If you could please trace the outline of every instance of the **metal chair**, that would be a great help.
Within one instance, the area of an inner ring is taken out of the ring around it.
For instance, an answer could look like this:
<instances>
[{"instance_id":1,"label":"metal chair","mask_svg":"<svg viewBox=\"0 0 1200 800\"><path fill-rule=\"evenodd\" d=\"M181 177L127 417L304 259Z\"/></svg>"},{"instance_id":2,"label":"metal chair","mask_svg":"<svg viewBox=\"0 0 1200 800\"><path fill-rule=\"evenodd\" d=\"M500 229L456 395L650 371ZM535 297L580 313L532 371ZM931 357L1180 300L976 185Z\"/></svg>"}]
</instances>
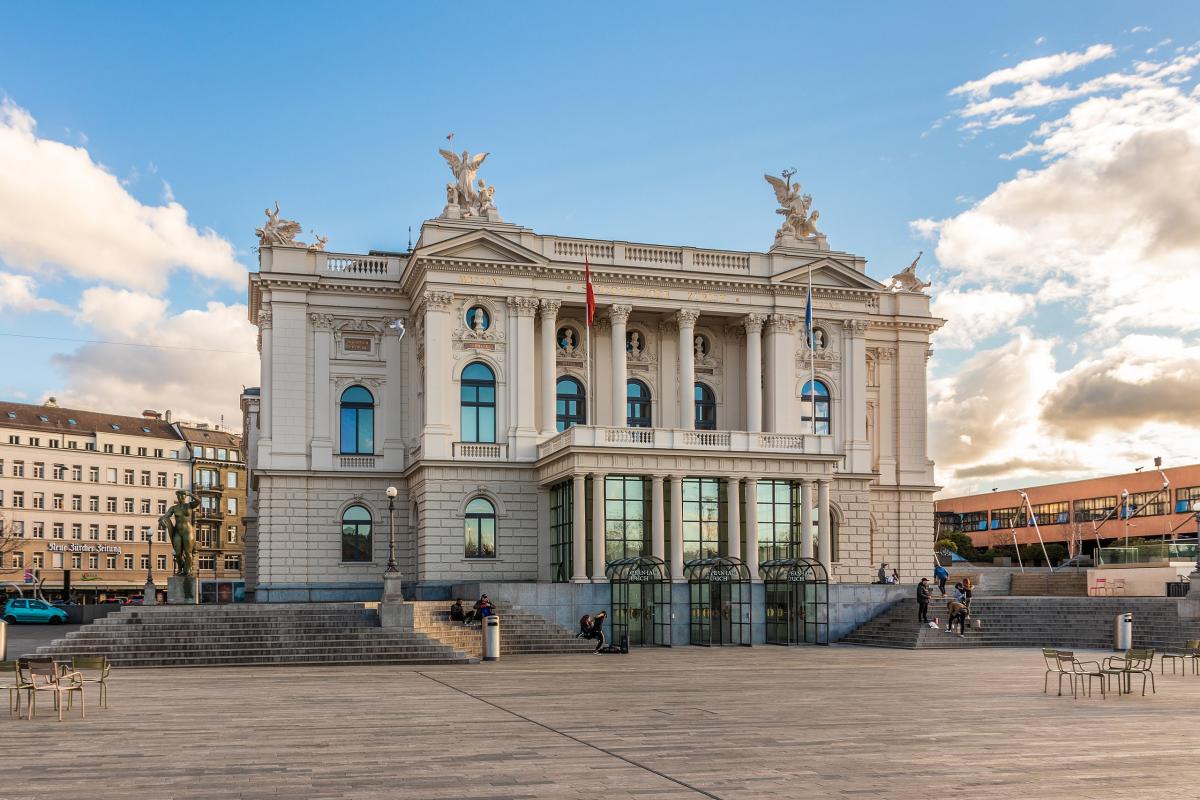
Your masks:
<instances>
[{"instance_id":1,"label":"metal chair","mask_svg":"<svg viewBox=\"0 0 1200 800\"><path fill-rule=\"evenodd\" d=\"M91 683L99 684L99 691L100 707L108 708L107 693L107 679L111 672L111 666L104 655L99 656L73 656L71 662L71 669L78 677L72 679L81 685Z\"/></svg>"},{"instance_id":2,"label":"metal chair","mask_svg":"<svg viewBox=\"0 0 1200 800\"><path fill-rule=\"evenodd\" d=\"M1042 651L1046 669L1044 679L1044 693L1048 693L1048 679L1050 674L1063 672L1057 657L1058 651L1055 649L1043 648ZM1061 693L1061 677L1060 679L1060 695Z\"/></svg>"},{"instance_id":3,"label":"metal chair","mask_svg":"<svg viewBox=\"0 0 1200 800\"><path fill-rule=\"evenodd\" d=\"M38 692L48 692L53 694L59 721L63 721L63 707L65 698L68 711L71 707L73 694L78 692L81 706L81 718L87 718L82 684L74 681L77 673L61 673L57 664L52 659L28 659L28 665L30 685L29 694L29 708L27 719L31 720L36 710L36 698Z\"/></svg>"},{"instance_id":4,"label":"metal chair","mask_svg":"<svg viewBox=\"0 0 1200 800\"><path fill-rule=\"evenodd\" d=\"M1110 594L1110 590L1107 584L1107 579L1100 577L1095 578L1092 586L1088 587L1088 592L1089 596L1098 596Z\"/></svg>"},{"instance_id":5,"label":"metal chair","mask_svg":"<svg viewBox=\"0 0 1200 800\"><path fill-rule=\"evenodd\" d=\"M1174 675L1176 670L1176 661L1180 662L1179 668L1181 673L1185 673L1186 664L1190 660L1193 674L1198 674L1197 665L1200 660L1200 640L1188 640L1180 652L1164 652L1160 658L1160 674L1165 674L1165 665L1169 660L1172 664L1172 670Z\"/></svg>"},{"instance_id":6,"label":"metal chair","mask_svg":"<svg viewBox=\"0 0 1200 800\"><path fill-rule=\"evenodd\" d=\"M31 686L19 661L0 661L0 689L7 689L9 698L9 713L11 717L15 709L15 714L19 718L21 714L21 692L25 691L28 695Z\"/></svg>"},{"instance_id":7,"label":"metal chair","mask_svg":"<svg viewBox=\"0 0 1200 800\"><path fill-rule=\"evenodd\" d=\"M1148 676L1152 692L1156 694L1156 690L1152 668L1155 651L1151 648L1137 648L1128 650L1123 656L1115 656L1104 659L1102 663L1102 669L1119 678L1119 692L1131 693L1131 679L1134 674L1141 674L1143 678L1142 696L1144 696Z\"/></svg>"},{"instance_id":8,"label":"metal chair","mask_svg":"<svg viewBox=\"0 0 1200 800\"><path fill-rule=\"evenodd\" d=\"M1092 683L1093 679L1099 679L1102 696L1106 700L1107 692L1107 682L1111 676L1105 671L1099 662L1093 661L1082 662L1075 658L1072 654L1059 651L1057 659L1064 673L1071 677L1073 698L1077 699L1076 682L1078 682L1079 691L1083 690L1083 678L1087 678L1086 694L1091 697L1092 691Z\"/></svg>"},{"instance_id":9,"label":"metal chair","mask_svg":"<svg viewBox=\"0 0 1200 800\"><path fill-rule=\"evenodd\" d=\"M1109 585L1109 594L1113 596L1123 596L1125 591L1125 578L1114 578Z\"/></svg>"}]
</instances>

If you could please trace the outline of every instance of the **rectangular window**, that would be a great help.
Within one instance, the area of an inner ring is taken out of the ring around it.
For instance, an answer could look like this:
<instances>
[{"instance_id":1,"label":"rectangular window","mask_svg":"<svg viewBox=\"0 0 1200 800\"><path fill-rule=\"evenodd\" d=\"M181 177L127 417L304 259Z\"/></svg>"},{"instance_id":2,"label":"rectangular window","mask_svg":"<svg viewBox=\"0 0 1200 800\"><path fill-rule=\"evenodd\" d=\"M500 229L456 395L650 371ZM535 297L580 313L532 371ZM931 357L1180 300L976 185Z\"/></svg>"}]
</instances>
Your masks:
<instances>
[{"instance_id":1,"label":"rectangular window","mask_svg":"<svg viewBox=\"0 0 1200 800\"><path fill-rule=\"evenodd\" d=\"M38 509L45 509L45 504L44 493L40 492L34 492L32 496L33 502L33 508Z\"/></svg>"},{"instance_id":2,"label":"rectangular window","mask_svg":"<svg viewBox=\"0 0 1200 800\"><path fill-rule=\"evenodd\" d=\"M82 481L82 468L79 464L72 467L72 480L77 482Z\"/></svg>"},{"instance_id":3,"label":"rectangular window","mask_svg":"<svg viewBox=\"0 0 1200 800\"><path fill-rule=\"evenodd\" d=\"M198 568L201 570L215 570L215 555L210 554L199 555L198 562Z\"/></svg>"},{"instance_id":4,"label":"rectangular window","mask_svg":"<svg viewBox=\"0 0 1200 800\"><path fill-rule=\"evenodd\" d=\"M147 455L147 448L143 447L139 447L137 451L138 456L142 456L143 457Z\"/></svg>"},{"instance_id":5,"label":"rectangular window","mask_svg":"<svg viewBox=\"0 0 1200 800\"><path fill-rule=\"evenodd\" d=\"M167 474L164 472L158 472L156 475L156 485L161 488L167 488Z\"/></svg>"},{"instance_id":6,"label":"rectangular window","mask_svg":"<svg viewBox=\"0 0 1200 800\"><path fill-rule=\"evenodd\" d=\"M55 569L62 569L64 564L64 554L56 552L51 554L51 566Z\"/></svg>"},{"instance_id":7,"label":"rectangular window","mask_svg":"<svg viewBox=\"0 0 1200 800\"><path fill-rule=\"evenodd\" d=\"M124 498L122 506L124 513L134 513L134 498Z\"/></svg>"},{"instance_id":8,"label":"rectangular window","mask_svg":"<svg viewBox=\"0 0 1200 800\"><path fill-rule=\"evenodd\" d=\"M117 483L117 470L114 468L107 468L106 473L106 479L108 483L113 484Z\"/></svg>"},{"instance_id":9,"label":"rectangular window","mask_svg":"<svg viewBox=\"0 0 1200 800\"><path fill-rule=\"evenodd\" d=\"M73 523L71 527L71 538L74 540L82 540L82 523Z\"/></svg>"},{"instance_id":10,"label":"rectangular window","mask_svg":"<svg viewBox=\"0 0 1200 800\"><path fill-rule=\"evenodd\" d=\"M140 568L143 570L149 570L151 560L149 554L142 554L140 557Z\"/></svg>"},{"instance_id":11,"label":"rectangular window","mask_svg":"<svg viewBox=\"0 0 1200 800\"><path fill-rule=\"evenodd\" d=\"M757 507L759 555L759 563L774 559L794 558L799 555L801 514L798 484L789 481L761 480L757 483ZM815 548L816 539L814 535L813 540Z\"/></svg>"},{"instance_id":12,"label":"rectangular window","mask_svg":"<svg viewBox=\"0 0 1200 800\"><path fill-rule=\"evenodd\" d=\"M120 451L122 455L131 455L131 447L127 445L122 445Z\"/></svg>"},{"instance_id":13,"label":"rectangular window","mask_svg":"<svg viewBox=\"0 0 1200 800\"><path fill-rule=\"evenodd\" d=\"M24 492L20 491L13 491L13 508L25 508L25 503Z\"/></svg>"},{"instance_id":14,"label":"rectangular window","mask_svg":"<svg viewBox=\"0 0 1200 800\"><path fill-rule=\"evenodd\" d=\"M55 464L52 469L52 475L55 480L66 480L66 466L61 464Z\"/></svg>"},{"instance_id":15,"label":"rectangular window","mask_svg":"<svg viewBox=\"0 0 1200 800\"><path fill-rule=\"evenodd\" d=\"M227 530L227 542L232 544L237 542L238 531L237 526L229 526Z\"/></svg>"},{"instance_id":16,"label":"rectangular window","mask_svg":"<svg viewBox=\"0 0 1200 800\"><path fill-rule=\"evenodd\" d=\"M32 478L45 478L45 467L43 462L33 462L33 469Z\"/></svg>"},{"instance_id":17,"label":"rectangular window","mask_svg":"<svg viewBox=\"0 0 1200 800\"><path fill-rule=\"evenodd\" d=\"M177 489L183 487L183 477L182 473L173 473L173 477L172 486Z\"/></svg>"},{"instance_id":18,"label":"rectangular window","mask_svg":"<svg viewBox=\"0 0 1200 800\"><path fill-rule=\"evenodd\" d=\"M89 568L94 570L98 568L99 564L99 555L89 555Z\"/></svg>"},{"instance_id":19,"label":"rectangular window","mask_svg":"<svg viewBox=\"0 0 1200 800\"><path fill-rule=\"evenodd\" d=\"M105 537L107 541L117 541L117 525L107 525L105 532Z\"/></svg>"},{"instance_id":20,"label":"rectangular window","mask_svg":"<svg viewBox=\"0 0 1200 800\"><path fill-rule=\"evenodd\" d=\"M210 448L205 448L205 457L210 460L214 460L214 448L208 447Z\"/></svg>"},{"instance_id":21,"label":"rectangular window","mask_svg":"<svg viewBox=\"0 0 1200 800\"><path fill-rule=\"evenodd\" d=\"M145 514L151 514L151 500L149 499L143 498L140 503L140 513Z\"/></svg>"},{"instance_id":22,"label":"rectangular window","mask_svg":"<svg viewBox=\"0 0 1200 800\"><path fill-rule=\"evenodd\" d=\"M151 486L151 473L148 471L141 471L140 476L140 484L143 486Z\"/></svg>"},{"instance_id":23,"label":"rectangular window","mask_svg":"<svg viewBox=\"0 0 1200 800\"><path fill-rule=\"evenodd\" d=\"M13 477L24 477L25 472L24 465L24 461L13 461Z\"/></svg>"},{"instance_id":24,"label":"rectangular window","mask_svg":"<svg viewBox=\"0 0 1200 800\"><path fill-rule=\"evenodd\" d=\"M224 569L232 571L241 571L241 557L238 555L224 555Z\"/></svg>"},{"instance_id":25,"label":"rectangular window","mask_svg":"<svg viewBox=\"0 0 1200 800\"><path fill-rule=\"evenodd\" d=\"M238 482L236 471L231 469L226 474L226 488L237 488Z\"/></svg>"},{"instance_id":26,"label":"rectangular window","mask_svg":"<svg viewBox=\"0 0 1200 800\"><path fill-rule=\"evenodd\" d=\"M683 529L684 562L720 555L721 536L720 525L725 516L725 497L721 480L709 478L685 478L682 483Z\"/></svg>"},{"instance_id":27,"label":"rectangular window","mask_svg":"<svg viewBox=\"0 0 1200 800\"><path fill-rule=\"evenodd\" d=\"M39 569L44 567L44 553L33 553L33 567Z\"/></svg>"},{"instance_id":28,"label":"rectangular window","mask_svg":"<svg viewBox=\"0 0 1200 800\"><path fill-rule=\"evenodd\" d=\"M134 541L134 526L125 526L123 529L123 541L130 542Z\"/></svg>"},{"instance_id":29,"label":"rectangular window","mask_svg":"<svg viewBox=\"0 0 1200 800\"><path fill-rule=\"evenodd\" d=\"M143 541L148 542L152 541L152 534L150 526L142 526L140 530L140 540Z\"/></svg>"},{"instance_id":30,"label":"rectangular window","mask_svg":"<svg viewBox=\"0 0 1200 800\"><path fill-rule=\"evenodd\" d=\"M96 450L96 444L93 442L86 442L85 445L85 450L93 452Z\"/></svg>"},{"instance_id":31,"label":"rectangular window","mask_svg":"<svg viewBox=\"0 0 1200 800\"><path fill-rule=\"evenodd\" d=\"M226 503L226 513L229 515L236 515L238 512L238 504L236 498L227 498Z\"/></svg>"},{"instance_id":32,"label":"rectangular window","mask_svg":"<svg viewBox=\"0 0 1200 800\"><path fill-rule=\"evenodd\" d=\"M75 511L82 511L82 496L78 495L73 495L71 502L71 509Z\"/></svg>"},{"instance_id":33,"label":"rectangular window","mask_svg":"<svg viewBox=\"0 0 1200 800\"><path fill-rule=\"evenodd\" d=\"M89 467L88 474L89 475L88 480L91 482L95 483L100 481L100 467Z\"/></svg>"},{"instance_id":34,"label":"rectangular window","mask_svg":"<svg viewBox=\"0 0 1200 800\"><path fill-rule=\"evenodd\" d=\"M74 554L71 559L72 569L80 569L82 565L82 558L79 554Z\"/></svg>"},{"instance_id":35,"label":"rectangular window","mask_svg":"<svg viewBox=\"0 0 1200 800\"><path fill-rule=\"evenodd\" d=\"M1073 514L1075 522L1101 521L1116 511L1119 499L1115 496L1103 497L1075 500L1073 506Z\"/></svg>"},{"instance_id":36,"label":"rectangular window","mask_svg":"<svg viewBox=\"0 0 1200 800\"><path fill-rule=\"evenodd\" d=\"M161 448L157 448L153 450L155 458L162 458L164 452Z\"/></svg>"},{"instance_id":37,"label":"rectangular window","mask_svg":"<svg viewBox=\"0 0 1200 800\"><path fill-rule=\"evenodd\" d=\"M132 570L134 567L134 556L131 554L125 554L123 557L123 568L127 570Z\"/></svg>"},{"instance_id":38,"label":"rectangular window","mask_svg":"<svg viewBox=\"0 0 1200 800\"><path fill-rule=\"evenodd\" d=\"M193 446L193 457L197 459L203 458L203 447L198 445Z\"/></svg>"},{"instance_id":39,"label":"rectangular window","mask_svg":"<svg viewBox=\"0 0 1200 800\"><path fill-rule=\"evenodd\" d=\"M605 499L605 558L607 562L639 556L647 551L649 528L647 524L645 480L639 476L607 476L604 483Z\"/></svg>"},{"instance_id":40,"label":"rectangular window","mask_svg":"<svg viewBox=\"0 0 1200 800\"><path fill-rule=\"evenodd\" d=\"M116 569L117 565L117 555L107 555L106 558L106 568L111 570Z\"/></svg>"},{"instance_id":41,"label":"rectangular window","mask_svg":"<svg viewBox=\"0 0 1200 800\"><path fill-rule=\"evenodd\" d=\"M88 539L94 541L99 540L99 524L90 524L88 531Z\"/></svg>"},{"instance_id":42,"label":"rectangular window","mask_svg":"<svg viewBox=\"0 0 1200 800\"><path fill-rule=\"evenodd\" d=\"M99 496L89 496L89 511L95 512L99 511Z\"/></svg>"},{"instance_id":43,"label":"rectangular window","mask_svg":"<svg viewBox=\"0 0 1200 800\"><path fill-rule=\"evenodd\" d=\"M24 568L25 559L24 558L24 553L20 552L14 552L12 555L12 567L17 569Z\"/></svg>"},{"instance_id":44,"label":"rectangular window","mask_svg":"<svg viewBox=\"0 0 1200 800\"><path fill-rule=\"evenodd\" d=\"M1133 493L1129 496L1128 511L1122 509L1122 515L1135 516L1152 516L1168 514L1169 498L1169 491L1156 490L1145 492Z\"/></svg>"},{"instance_id":45,"label":"rectangular window","mask_svg":"<svg viewBox=\"0 0 1200 800\"><path fill-rule=\"evenodd\" d=\"M130 469L123 470L123 483L126 485L134 485L134 470Z\"/></svg>"},{"instance_id":46,"label":"rectangular window","mask_svg":"<svg viewBox=\"0 0 1200 800\"><path fill-rule=\"evenodd\" d=\"M54 494L52 497L52 508L55 510L63 510L65 498L63 494Z\"/></svg>"},{"instance_id":47,"label":"rectangular window","mask_svg":"<svg viewBox=\"0 0 1200 800\"><path fill-rule=\"evenodd\" d=\"M113 497L107 497L105 506L107 512L112 513L116 513L117 509L117 498Z\"/></svg>"},{"instance_id":48,"label":"rectangular window","mask_svg":"<svg viewBox=\"0 0 1200 800\"><path fill-rule=\"evenodd\" d=\"M64 538L64 523L58 522L52 523L52 538L60 540Z\"/></svg>"},{"instance_id":49,"label":"rectangular window","mask_svg":"<svg viewBox=\"0 0 1200 800\"><path fill-rule=\"evenodd\" d=\"M226 454L226 450L222 448L218 448L216 452L216 460L223 461L227 460Z\"/></svg>"},{"instance_id":50,"label":"rectangular window","mask_svg":"<svg viewBox=\"0 0 1200 800\"><path fill-rule=\"evenodd\" d=\"M1007 530L1026 527L1027 521L1024 506L1015 506L990 510L991 521L990 526L991 530Z\"/></svg>"},{"instance_id":51,"label":"rectangular window","mask_svg":"<svg viewBox=\"0 0 1200 800\"><path fill-rule=\"evenodd\" d=\"M165 571L167 568L167 556L160 554L156 556L156 568L160 571Z\"/></svg>"},{"instance_id":52,"label":"rectangular window","mask_svg":"<svg viewBox=\"0 0 1200 800\"><path fill-rule=\"evenodd\" d=\"M49 447L56 449L60 447L60 440L55 439L51 439L49 442Z\"/></svg>"},{"instance_id":53,"label":"rectangular window","mask_svg":"<svg viewBox=\"0 0 1200 800\"><path fill-rule=\"evenodd\" d=\"M1195 502L1200 501L1200 487L1184 487L1176 489L1174 513L1187 513L1193 510L1193 506Z\"/></svg>"},{"instance_id":54,"label":"rectangular window","mask_svg":"<svg viewBox=\"0 0 1200 800\"><path fill-rule=\"evenodd\" d=\"M959 515L957 524L955 528L955 532L967 532L986 531L988 528L988 511L980 511L966 512Z\"/></svg>"},{"instance_id":55,"label":"rectangular window","mask_svg":"<svg viewBox=\"0 0 1200 800\"><path fill-rule=\"evenodd\" d=\"M32 522L32 538L45 539L44 528L44 523L39 521Z\"/></svg>"},{"instance_id":56,"label":"rectangular window","mask_svg":"<svg viewBox=\"0 0 1200 800\"><path fill-rule=\"evenodd\" d=\"M40 446L40 438L36 437L31 437L29 443L30 445L35 447Z\"/></svg>"}]
</instances>

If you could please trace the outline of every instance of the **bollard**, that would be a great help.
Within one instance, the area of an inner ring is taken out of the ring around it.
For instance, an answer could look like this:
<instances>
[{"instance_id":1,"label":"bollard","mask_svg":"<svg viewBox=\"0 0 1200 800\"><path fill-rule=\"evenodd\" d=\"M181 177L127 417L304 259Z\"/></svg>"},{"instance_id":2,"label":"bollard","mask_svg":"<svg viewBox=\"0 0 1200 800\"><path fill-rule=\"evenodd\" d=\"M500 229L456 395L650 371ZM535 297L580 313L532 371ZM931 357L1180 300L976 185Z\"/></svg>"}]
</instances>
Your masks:
<instances>
[{"instance_id":1,"label":"bollard","mask_svg":"<svg viewBox=\"0 0 1200 800\"><path fill-rule=\"evenodd\" d=\"M7 631L8 623L0 619L0 662L7 661Z\"/></svg>"},{"instance_id":2,"label":"bollard","mask_svg":"<svg viewBox=\"0 0 1200 800\"><path fill-rule=\"evenodd\" d=\"M483 627L483 661L497 661L500 656L500 622L499 617L492 615L484 618Z\"/></svg>"}]
</instances>

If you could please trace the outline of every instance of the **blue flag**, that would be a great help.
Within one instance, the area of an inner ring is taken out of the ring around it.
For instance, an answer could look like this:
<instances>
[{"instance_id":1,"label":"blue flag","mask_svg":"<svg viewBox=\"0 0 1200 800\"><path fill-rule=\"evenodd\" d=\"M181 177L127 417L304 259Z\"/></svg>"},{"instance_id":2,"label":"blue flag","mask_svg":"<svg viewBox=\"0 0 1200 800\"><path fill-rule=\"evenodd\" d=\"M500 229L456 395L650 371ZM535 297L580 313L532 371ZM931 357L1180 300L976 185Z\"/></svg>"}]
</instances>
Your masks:
<instances>
[{"instance_id":1,"label":"blue flag","mask_svg":"<svg viewBox=\"0 0 1200 800\"><path fill-rule=\"evenodd\" d=\"M810 288L807 297L805 315L805 326L806 340L809 348L814 349L812 325L812 297Z\"/></svg>"}]
</instances>

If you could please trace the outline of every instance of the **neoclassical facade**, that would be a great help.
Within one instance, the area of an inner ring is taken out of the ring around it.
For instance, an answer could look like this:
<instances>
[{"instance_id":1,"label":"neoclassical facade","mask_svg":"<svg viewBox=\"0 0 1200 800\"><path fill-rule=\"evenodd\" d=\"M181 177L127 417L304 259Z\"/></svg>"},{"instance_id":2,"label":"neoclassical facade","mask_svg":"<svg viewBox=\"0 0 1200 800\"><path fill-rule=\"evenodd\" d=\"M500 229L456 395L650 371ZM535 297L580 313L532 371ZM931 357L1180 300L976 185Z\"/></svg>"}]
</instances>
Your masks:
<instances>
[{"instance_id":1,"label":"neoclassical facade","mask_svg":"<svg viewBox=\"0 0 1200 800\"><path fill-rule=\"evenodd\" d=\"M826 565L832 583L870 583L882 561L909 583L932 568L934 480L926 445L926 372L930 334L939 326L919 285L884 286L866 275L864 258L831 249L808 217L782 230L767 252L744 252L551 236L500 220L490 186L467 198L462 181L447 187L447 209L424 225L410 253L335 254L297 241L274 215L261 231L260 270L249 279L249 318L260 328L261 392L246 403L253 471L248 560L259 600L378 599L391 524L395 524L396 558L408 589L420 597L447 597L453 586L474 582L591 585L604 582L606 564L641 555L661 558L672 581L684 582L688 564L717 555L739 559L757 577L761 561L794 556L811 557ZM590 268L596 299L594 323L587 326L585 268ZM803 322L811 283L813 326L811 349ZM388 486L398 489L389 514Z\"/></svg>"}]
</instances>

